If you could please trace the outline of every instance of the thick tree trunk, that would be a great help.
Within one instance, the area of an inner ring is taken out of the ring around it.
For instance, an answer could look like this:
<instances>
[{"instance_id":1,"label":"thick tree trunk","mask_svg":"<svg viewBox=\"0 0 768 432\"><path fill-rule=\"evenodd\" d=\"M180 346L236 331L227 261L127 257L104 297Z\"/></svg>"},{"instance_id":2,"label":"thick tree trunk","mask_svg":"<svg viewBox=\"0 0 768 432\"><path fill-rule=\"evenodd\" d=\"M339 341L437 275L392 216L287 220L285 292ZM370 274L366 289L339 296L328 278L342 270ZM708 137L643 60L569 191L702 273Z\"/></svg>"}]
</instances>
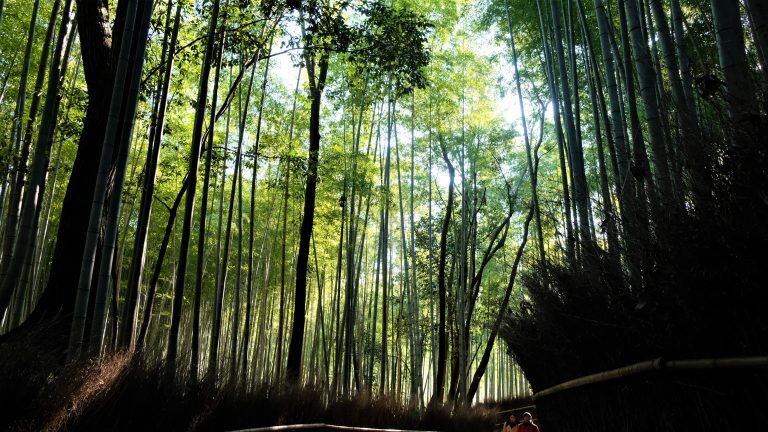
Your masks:
<instances>
[{"instance_id":1,"label":"thick tree trunk","mask_svg":"<svg viewBox=\"0 0 768 432\"><path fill-rule=\"evenodd\" d=\"M51 218L51 214L58 178L61 161L62 142L59 139L59 144L57 148L55 160L52 169L52 176L45 206L44 204L45 213L42 231L39 236L37 257L34 260L33 266L35 266L32 289L32 297L36 298L39 293L38 287L44 271L47 267L47 261L45 268L43 265L43 257L48 257L48 229ZM68 47L63 59L67 59L72 48L75 39L76 25L70 31ZM73 89L80 72L80 60L78 57L76 65L75 71L69 84L69 89ZM66 112L64 118L69 120L69 115L72 104L68 101ZM61 80L66 76L65 72L66 61L62 66ZM55 138L56 134L51 134L51 141ZM57 100L57 111L61 100Z\"/></svg>"},{"instance_id":2,"label":"thick tree trunk","mask_svg":"<svg viewBox=\"0 0 768 432\"><path fill-rule=\"evenodd\" d=\"M15 334L23 333L25 329L58 316L65 324L72 317L85 244L87 225L83 223L88 217L102 149L113 86L115 57L119 50L111 48L120 46L126 16L127 2L119 2L116 12L114 30L109 25L108 9L104 0L92 1L76 0L80 47L83 60L83 66L89 97L72 172L63 202L52 260L46 288L31 314ZM66 345L66 337L55 338L62 348ZM59 327L63 333L69 332L69 324Z\"/></svg>"},{"instance_id":3,"label":"thick tree trunk","mask_svg":"<svg viewBox=\"0 0 768 432\"><path fill-rule=\"evenodd\" d=\"M84 247L79 267L77 288L73 312L68 351L67 355L69 360L74 360L80 355L88 314L89 299L91 295L92 276L97 257L97 246L100 234L105 197L108 187L109 174L113 166L113 154L120 144L117 139L122 118L125 96L130 85L131 53L136 34L138 1L132 0L127 5L124 34L117 60L116 72L104 135L102 139L102 149L99 160L92 199L88 206L89 211L88 224L82 224L86 227Z\"/></svg>"}]
</instances>

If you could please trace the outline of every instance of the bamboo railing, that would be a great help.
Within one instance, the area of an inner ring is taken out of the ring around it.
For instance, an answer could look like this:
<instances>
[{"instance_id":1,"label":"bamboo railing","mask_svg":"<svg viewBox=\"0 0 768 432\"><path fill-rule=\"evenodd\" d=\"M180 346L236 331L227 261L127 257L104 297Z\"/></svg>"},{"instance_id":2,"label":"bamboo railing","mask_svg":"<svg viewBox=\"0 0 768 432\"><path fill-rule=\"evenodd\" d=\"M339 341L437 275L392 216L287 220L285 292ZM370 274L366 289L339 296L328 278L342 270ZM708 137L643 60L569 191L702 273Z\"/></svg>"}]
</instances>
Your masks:
<instances>
[{"instance_id":1,"label":"bamboo railing","mask_svg":"<svg viewBox=\"0 0 768 432\"><path fill-rule=\"evenodd\" d=\"M279 431L283 432L298 431L308 431L317 432L336 431L359 432L431 432L429 431L399 430L400 429L382 429L358 427L331 425L322 423L316 423L314 424L308 424L286 425L274 426L258 428L245 429L231 432L274 432Z\"/></svg>"},{"instance_id":2,"label":"bamboo railing","mask_svg":"<svg viewBox=\"0 0 768 432\"><path fill-rule=\"evenodd\" d=\"M687 360L664 360L662 357L637 363L627 366L581 377L547 388L533 394L534 400L566 390L588 385L627 377L655 371L668 370L692 370L715 369L737 369L768 368L768 356L754 356L756 357L722 358Z\"/></svg>"}]
</instances>

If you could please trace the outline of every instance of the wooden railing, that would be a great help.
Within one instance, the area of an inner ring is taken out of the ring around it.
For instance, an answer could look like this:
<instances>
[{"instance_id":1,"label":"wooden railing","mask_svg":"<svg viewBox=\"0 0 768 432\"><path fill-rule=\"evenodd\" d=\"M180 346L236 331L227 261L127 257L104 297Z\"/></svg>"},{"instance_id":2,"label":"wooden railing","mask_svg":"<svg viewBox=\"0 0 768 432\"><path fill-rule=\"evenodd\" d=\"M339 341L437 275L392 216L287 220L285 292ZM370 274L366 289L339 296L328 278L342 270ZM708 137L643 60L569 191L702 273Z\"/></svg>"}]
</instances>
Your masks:
<instances>
[{"instance_id":1,"label":"wooden railing","mask_svg":"<svg viewBox=\"0 0 768 432\"><path fill-rule=\"evenodd\" d=\"M286 425L274 426L258 428L245 429L231 432L275 432L279 431L283 432L298 431L324 432L329 431L365 432L434 432L432 431L420 431L410 430L388 429L383 429L358 427L331 425L322 423L316 423L314 424L308 424Z\"/></svg>"},{"instance_id":2,"label":"wooden railing","mask_svg":"<svg viewBox=\"0 0 768 432\"><path fill-rule=\"evenodd\" d=\"M768 356L758 356L754 357L698 359L692 360L666 360L662 358L653 359L623 367L589 375L568 381L542 390L533 394L534 400L567 390L583 386L661 370L692 370L715 369L755 369L768 368Z\"/></svg>"}]
</instances>

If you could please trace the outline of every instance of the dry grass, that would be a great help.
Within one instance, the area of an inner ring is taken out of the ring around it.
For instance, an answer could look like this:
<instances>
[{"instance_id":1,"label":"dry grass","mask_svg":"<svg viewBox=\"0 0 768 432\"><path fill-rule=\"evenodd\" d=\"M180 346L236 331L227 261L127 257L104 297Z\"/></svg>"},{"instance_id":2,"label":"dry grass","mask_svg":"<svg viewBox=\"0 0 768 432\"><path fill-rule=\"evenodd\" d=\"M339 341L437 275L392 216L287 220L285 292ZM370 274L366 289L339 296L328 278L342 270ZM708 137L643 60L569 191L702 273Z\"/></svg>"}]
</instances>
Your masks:
<instances>
[{"instance_id":1,"label":"dry grass","mask_svg":"<svg viewBox=\"0 0 768 432\"><path fill-rule=\"evenodd\" d=\"M322 423L356 426L464 432L471 431L491 431L498 420L494 409L488 407L434 408L423 412L386 397L377 398L362 394L356 397L325 404L321 392L308 387L286 386L259 386L247 391L240 386L231 384L215 387L209 382L174 382L167 379L163 368L151 365L136 356L121 354L98 361L89 361L60 368L55 367L59 360L53 357L46 361L47 367L38 362L36 370L51 369L43 382L38 379L26 382L23 399L15 399L16 408L23 407L0 417L0 430L30 431L105 430L221 431L281 424ZM5 369L0 385L20 376L12 369ZM7 355L6 344L0 347L0 356Z\"/></svg>"}]
</instances>

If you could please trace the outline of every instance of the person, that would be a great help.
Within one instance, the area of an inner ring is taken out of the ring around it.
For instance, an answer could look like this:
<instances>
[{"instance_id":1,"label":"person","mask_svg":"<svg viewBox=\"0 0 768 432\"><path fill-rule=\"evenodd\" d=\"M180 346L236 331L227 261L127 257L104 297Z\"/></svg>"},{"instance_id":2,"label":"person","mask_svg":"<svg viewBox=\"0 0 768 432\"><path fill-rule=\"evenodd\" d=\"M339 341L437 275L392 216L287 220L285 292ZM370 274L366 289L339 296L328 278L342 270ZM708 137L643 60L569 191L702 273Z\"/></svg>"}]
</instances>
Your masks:
<instances>
[{"instance_id":1,"label":"person","mask_svg":"<svg viewBox=\"0 0 768 432\"><path fill-rule=\"evenodd\" d=\"M518 428L519 422L516 416L516 414L512 413L511 412L508 418L504 423L503 432L518 432Z\"/></svg>"},{"instance_id":2,"label":"person","mask_svg":"<svg viewBox=\"0 0 768 432\"><path fill-rule=\"evenodd\" d=\"M529 412L525 412L522 416L522 422L519 423L517 427L516 432L541 432L537 424L533 423L531 414Z\"/></svg>"}]
</instances>

